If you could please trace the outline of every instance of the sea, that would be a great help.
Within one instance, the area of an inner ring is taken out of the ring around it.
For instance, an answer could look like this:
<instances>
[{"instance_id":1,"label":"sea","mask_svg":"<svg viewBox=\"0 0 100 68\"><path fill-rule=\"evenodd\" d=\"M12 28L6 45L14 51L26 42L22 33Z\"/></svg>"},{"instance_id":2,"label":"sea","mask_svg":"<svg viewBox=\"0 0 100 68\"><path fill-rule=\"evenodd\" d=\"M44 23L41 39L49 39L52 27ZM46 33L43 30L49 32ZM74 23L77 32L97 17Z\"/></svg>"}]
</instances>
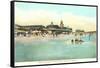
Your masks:
<instances>
[{"instance_id":1,"label":"sea","mask_svg":"<svg viewBox=\"0 0 100 68\"><path fill-rule=\"evenodd\" d=\"M34 39L32 40L31 38L31 41L27 39L29 38L28 37L26 38L21 37L21 39L22 40L18 40L19 38L16 37L15 42L15 61L18 62L24 62L37 61L41 61L56 60L60 60L75 59L91 58L96 58L97 45L96 42L97 41L96 38L96 34L92 34L91 36L87 34L88 35L84 35L79 38L83 41L76 43L74 40L73 42L71 41L73 38L73 41L75 37L70 36L72 35L68 36L70 35L65 35L62 37L53 37L49 38L51 37L47 38L47 36L45 39L45 37L41 39L37 40L36 38L36 40ZM27 41L25 41L23 40L27 40Z\"/></svg>"}]
</instances>

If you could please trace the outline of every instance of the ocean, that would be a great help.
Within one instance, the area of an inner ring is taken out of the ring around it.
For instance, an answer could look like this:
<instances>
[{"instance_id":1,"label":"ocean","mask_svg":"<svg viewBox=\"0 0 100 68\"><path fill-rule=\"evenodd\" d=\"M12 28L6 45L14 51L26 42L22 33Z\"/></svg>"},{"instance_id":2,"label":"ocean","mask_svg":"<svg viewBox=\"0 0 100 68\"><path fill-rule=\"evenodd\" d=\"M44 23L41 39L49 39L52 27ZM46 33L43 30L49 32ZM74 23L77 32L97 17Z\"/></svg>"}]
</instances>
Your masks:
<instances>
[{"instance_id":1,"label":"ocean","mask_svg":"<svg viewBox=\"0 0 100 68\"><path fill-rule=\"evenodd\" d=\"M55 60L60 60L75 59L90 58L96 58L96 34L94 34L90 36L88 35L87 35L80 37L83 41L84 42L74 43L76 42L71 42L70 39L72 39L71 36L67 36L67 35L62 38L56 38L56 37L51 39L43 38L40 40L34 40L34 39L29 42L28 41L30 41L26 38L25 38L22 37L20 41L15 39L15 61L18 62L23 62L36 61L40 61ZM24 39L28 40L26 41L28 42L22 40L26 40ZM18 37L17 39L19 39Z\"/></svg>"}]
</instances>

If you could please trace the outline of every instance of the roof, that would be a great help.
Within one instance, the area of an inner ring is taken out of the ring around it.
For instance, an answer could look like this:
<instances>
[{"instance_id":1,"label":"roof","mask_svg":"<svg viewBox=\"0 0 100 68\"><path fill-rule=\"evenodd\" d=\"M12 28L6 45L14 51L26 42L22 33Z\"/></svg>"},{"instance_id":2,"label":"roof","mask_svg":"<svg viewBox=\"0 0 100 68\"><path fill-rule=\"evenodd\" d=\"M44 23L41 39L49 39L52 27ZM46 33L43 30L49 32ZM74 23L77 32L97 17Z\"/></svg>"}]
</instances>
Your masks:
<instances>
[{"instance_id":1,"label":"roof","mask_svg":"<svg viewBox=\"0 0 100 68\"><path fill-rule=\"evenodd\" d=\"M45 28L61 28L57 25L49 25Z\"/></svg>"}]
</instances>

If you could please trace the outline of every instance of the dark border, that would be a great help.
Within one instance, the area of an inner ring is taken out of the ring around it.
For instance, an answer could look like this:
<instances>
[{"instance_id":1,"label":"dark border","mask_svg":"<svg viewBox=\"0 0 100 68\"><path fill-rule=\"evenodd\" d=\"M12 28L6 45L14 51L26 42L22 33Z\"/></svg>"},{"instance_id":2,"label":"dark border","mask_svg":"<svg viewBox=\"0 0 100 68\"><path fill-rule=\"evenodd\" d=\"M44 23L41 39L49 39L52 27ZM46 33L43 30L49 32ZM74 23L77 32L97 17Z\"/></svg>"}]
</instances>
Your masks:
<instances>
[{"instance_id":1,"label":"dark border","mask_svg":"<svg viewBox=\"0 0 100 68\"><path fill-rule=\"evenodd\" d=\"M14 55L14 1L11 1L10 4L10 15L11 13L10 18L11 16L10 21L11 21L10 28L11 32L10 33L11 38L10 41L11 46L10 47L10 54L11 52L10 57L10 66L13 67L15 66L14 62L15 64Z\"/></svg>"},{"instance_id":2,"label":"dark border","mask_svg":"<svg viewBox=\"0 0 100 68\"><path fill-rule=\"evenodd\" d=\"M10 55L10 66L13 67L25 67L38 66L43 66L54 65L58 65L71 64L76 64L85 63L89 63L98 62L98 6L96 5L89 5L75 4L71 4L59 3L55 3L43 2L29 1L10 1L10 6L11 10L10 8L11 14L10 12L11 16L11 31L10 36L11 34L11 40L10 38L11 42L10 40L11 45L10 50L11 54ZM97 34L96 38L97 42L96 43L97 47L96 48L96 61L92 61L82 62L78 62L66 63L62 63L48 64L34 65L27 65L19 66L15 66L15 62L14 51L15 53L14 48L14 12L15 8L14 10L14 4L15 2L19 2L28 3L32 3L43 4L47 4L60 5L64 5L77 6L81 6L92 7L96 7L96 33L97 31L96 36Z\"/></svg>"},{"instance_id":3,"label":"dark border","mask_svg":"<svg viewBox=\"0 0 100 68\"><path fill-rule=\"evenodd\" d=\"M96 41L97 39L96 44L96 59L98 63L98 5L96 8L96 33L97 31L96 36Z\"/></svg>"}]
</instances>

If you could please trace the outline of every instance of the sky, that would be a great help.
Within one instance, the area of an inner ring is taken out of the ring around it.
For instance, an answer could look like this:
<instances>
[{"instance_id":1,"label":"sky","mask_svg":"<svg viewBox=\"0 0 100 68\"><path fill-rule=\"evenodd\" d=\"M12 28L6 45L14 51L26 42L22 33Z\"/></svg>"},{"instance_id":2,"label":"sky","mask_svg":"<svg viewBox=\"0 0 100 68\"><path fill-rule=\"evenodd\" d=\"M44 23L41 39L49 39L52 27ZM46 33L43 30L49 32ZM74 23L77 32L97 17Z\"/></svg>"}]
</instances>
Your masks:
<instances>
[{"instance_id":1,"label":"sky","mask_svg":"<svg viewBox=\"0 0 100 68\"><path fill-rule=\"evenodd\" d=\"M32 3L16 2L15 5L15 24L24 25L42 25L46 26L48 25L52 22L56 25L60 25L60 21L62 20L65 27L71 27L73 30L80 29L87 31L96 31L96 7L81 6L65 5L49 4L33 3Z\"/></svg>"}]
</instances>

